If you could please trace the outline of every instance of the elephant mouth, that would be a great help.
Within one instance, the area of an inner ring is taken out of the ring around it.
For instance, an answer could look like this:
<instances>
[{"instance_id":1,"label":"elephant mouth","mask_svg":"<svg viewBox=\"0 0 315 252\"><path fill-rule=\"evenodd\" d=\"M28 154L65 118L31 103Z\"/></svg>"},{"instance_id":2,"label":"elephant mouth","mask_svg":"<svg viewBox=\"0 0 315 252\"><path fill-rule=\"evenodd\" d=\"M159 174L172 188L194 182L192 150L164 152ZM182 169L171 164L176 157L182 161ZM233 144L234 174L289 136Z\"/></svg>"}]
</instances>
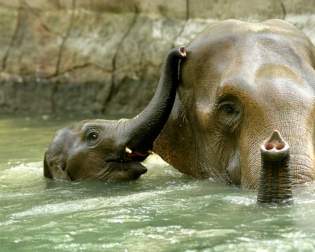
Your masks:
<instances>
[{"instance_id":1,"label":"elephant mouth","mask_svg":"<svg viewBox=\"0 0 315 252\"><path fill-rule=\"evenodd\" d=\"M141 162L145 160L151 153L150 151L141 152L139 151L133 151L127 147L125 149L125 155L124 160L128 161L132 161Z\"/></svg>"},{"instance_id":2,"label":"elephant mouth","mask_svg":"<svg viewBox=\"0 0 315 252\"><path fill-rule=\"evenodd\" d=\"M125 158L123 163L124 169L125 171L126 169L130 176L130 179L135 180L139 178L139 177L147 172L147 168L140 163L145 160L150 154L150 152L144 152L146 153L135 151L131 152L133 153L128 153L126 152Z\"/></svg>"},{"instance_id":3,"label":"elephant mouth","mask_svg":"<svg viewBox=\"0 0 315 252\"><path fill-rule=\"evenodd\" d=\"M130 167L131 175L130 173L130 178L134 180L136 180L137 179L148 171L146 167L145 167L140 163L136 162L129 165L133 167Z\"/></svg>"},{"instance_id":4,"label":"elephant mouth","mask_svg":"<svg viewBox=\"0 0 315 252\"><path fill-rule=\"evenodd\" d=\"M131 160L129 161L125 160L121 162L117 161L113 161L107 162L107 170L111 173L110 177L112 177L112 180L135 180L139 178L139 177L147 172L147 168L137 161ZM117 179L114 178L117 177Z\"/></svg>"}]
</instances>

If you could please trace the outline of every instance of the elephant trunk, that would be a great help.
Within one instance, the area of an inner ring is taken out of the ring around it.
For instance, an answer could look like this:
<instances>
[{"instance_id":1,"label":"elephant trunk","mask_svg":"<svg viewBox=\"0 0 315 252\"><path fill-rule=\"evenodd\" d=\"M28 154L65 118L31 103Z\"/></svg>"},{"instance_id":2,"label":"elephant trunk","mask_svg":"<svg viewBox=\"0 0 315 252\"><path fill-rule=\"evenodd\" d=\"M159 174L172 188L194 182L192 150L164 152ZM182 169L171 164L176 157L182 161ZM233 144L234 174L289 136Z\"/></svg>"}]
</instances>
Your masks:
<instances>
[{"instance_id":1,"label":"elephant trunk","mask_svg":"<svg viewBox=\"0 0 315 252\"><path fill-rule=\"evenodd\" d=\"M289 151L290 147L283 139L278 131L274 131L269 139L266 140L261 147L261 155L262 165L260 177L258 193L257 202L262 203L288 204L293 202L292 197L292 184L289 163L290 155Z\"/></svg>"},{"instance_id":2,"label":"elephant trunk","mask_svg":"<svg viewBox=\"0 0 315 252\"><path fill-rule=\"evenodd\" d=\"M178 49L172 49L167 56L155 94L146 108L139 114L135 117L127 121L123 131L126 139L126 153L138 156L148 156L148 151L152 149L154 140L157 138L167 120L172 109L176 94L176 89L178 85L180 73L180 61L186 57L186 49L182 47Z\"/></svg>"}]
</instances>

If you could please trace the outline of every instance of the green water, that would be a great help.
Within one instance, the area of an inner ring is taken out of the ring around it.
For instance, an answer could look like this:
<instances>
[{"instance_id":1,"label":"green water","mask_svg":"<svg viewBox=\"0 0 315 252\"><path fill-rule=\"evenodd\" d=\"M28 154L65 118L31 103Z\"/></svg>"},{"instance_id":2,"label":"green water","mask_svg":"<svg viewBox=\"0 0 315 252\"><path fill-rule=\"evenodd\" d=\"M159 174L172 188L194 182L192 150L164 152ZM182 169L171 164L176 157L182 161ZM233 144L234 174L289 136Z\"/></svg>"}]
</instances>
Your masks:
<instances>
[{"instance_id":1,"label":"green water","mask_svg":"<svg viewBox=\"0 0 315 252\"><path fill-rule=\"evenodd\" d=\"M287 207L260 207L255 204L256 197L255 193L215 183L208 180L200 181L188 178L153 157L146 161L149 171L138 181L119 184L111 184L96 182L82 182L76 183L47 181L42 176L42 159L43 153L55 130L65 125L68 121L21 118L9 118L1 117L0 122L0 251L210 251L315 251L315 186L311 185L295 190L295 205Z\"/></svg>"}]
</instances>

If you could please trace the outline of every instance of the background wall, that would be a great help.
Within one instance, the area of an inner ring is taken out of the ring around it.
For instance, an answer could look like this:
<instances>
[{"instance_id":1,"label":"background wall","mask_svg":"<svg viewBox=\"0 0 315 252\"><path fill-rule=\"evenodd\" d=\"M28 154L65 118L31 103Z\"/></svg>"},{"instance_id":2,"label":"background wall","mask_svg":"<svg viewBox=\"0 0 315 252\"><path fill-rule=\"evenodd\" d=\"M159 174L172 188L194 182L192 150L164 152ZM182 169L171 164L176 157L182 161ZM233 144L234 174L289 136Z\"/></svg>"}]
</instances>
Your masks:
<instances>
[{"instance_id":1,"label":"background wall","mask_svg":"<svg viewBox=\"0 0 315 252\"><path fill-rule=\"evenodd\" d=\"M145 106L153 94L158 80L162 61L168 50L175 46L187 44L213 20L232 18L258 21L271 18L285 19L303 30L315 43L315 0L153 0L4 0L0 0L0 113L29 113L50 114L54 113L73 114L135 114Z\"/></svg>"}]
</instances>

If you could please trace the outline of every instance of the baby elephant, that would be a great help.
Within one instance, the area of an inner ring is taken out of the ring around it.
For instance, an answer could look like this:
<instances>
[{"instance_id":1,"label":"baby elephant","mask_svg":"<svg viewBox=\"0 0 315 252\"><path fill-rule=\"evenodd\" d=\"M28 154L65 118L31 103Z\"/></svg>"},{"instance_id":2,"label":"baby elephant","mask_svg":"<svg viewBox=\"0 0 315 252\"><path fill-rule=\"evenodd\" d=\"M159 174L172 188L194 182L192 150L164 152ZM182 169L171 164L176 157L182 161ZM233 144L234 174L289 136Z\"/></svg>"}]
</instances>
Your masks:
<instances>
[{"instance_id":1,"label":"baby elephant","mask_svg":"<svg viewBox=\"0 0 315 252\"><path fill-rule=\"evenodd\" d=\"M159 134L167 120L171 111L176 95L176 89L179 81L180 71L180 63L186 56L186 49L182 47L178 49L173 49L168 53L157 89L153 97L148 105L142 112L132 119L108 120L103 120L99 119L82 121L72 126L62 129L57 132L44 157L44 176L48 178L64 179L73 181L76 180L95 179L105 181L121 181L134 180L138 178L148 170L141 163L149 154L155 140Z\"/></svg>"}]
</instances>

